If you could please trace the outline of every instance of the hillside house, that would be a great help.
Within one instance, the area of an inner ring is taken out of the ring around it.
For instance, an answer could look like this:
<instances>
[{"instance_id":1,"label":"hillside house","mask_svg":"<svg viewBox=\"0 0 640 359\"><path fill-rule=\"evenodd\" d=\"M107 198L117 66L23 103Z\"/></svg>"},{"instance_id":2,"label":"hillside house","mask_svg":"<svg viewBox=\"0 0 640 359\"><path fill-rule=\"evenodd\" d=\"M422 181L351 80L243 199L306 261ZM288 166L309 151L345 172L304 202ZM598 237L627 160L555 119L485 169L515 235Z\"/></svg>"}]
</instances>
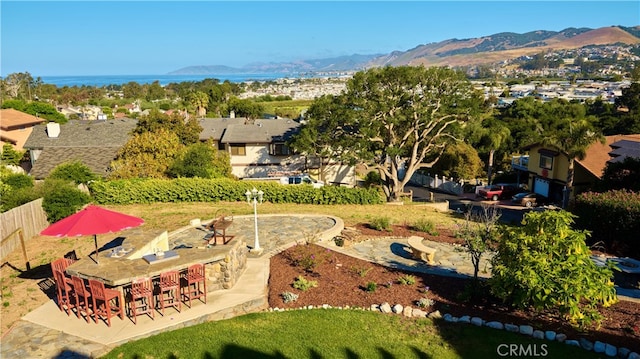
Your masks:
<instances>
[{"instance_id":1,"label":"hillside house","mask_svg":"<svg viewBox=\"0 0 640 359\"><path fill-rule=\"evenodd\" d=\"M85 164L96 174L103 177L107 175L111 160L115 159L117 153L130 138L130 134L137 124L137 120L127 118L118 120L98 121L90 121L72 120L65 124L59 124L51 122L35 126L31 134L23 147L30 151L30 155L32 168L29 174L38 179L44 179L58 165L63 163L77 160Z\"/></svg>"},{"instance_id":2,"label":"hillside house","mask_svg":"<svg viewBox=\"0 0 640 359\"><path fill-rule=\"evenodd\" d=\"M300 123L290 119L261 119L253 120L245 118L205 118L198 120L203 129L200 135L200 141L212 140L218 149L229 153L233 174L239 178L248 178L278 176L289 173L307 172L315 175L319 174L320 165L317 159L293 153L285 143L300 129ZM324 164L322 179L327 182L347 185L351 186L355 185L355 167L332 162Z\"/></svg>"},{"instance_id":3,"label":"hillside house","mask_svg":"<svg viewBox=\"0 0 640 359\"><path fill-rule=\"evenodd\" d=\"M640 134L620 135L606 136L606 143L594 143L588 148L584 160L575 160L573 190L568 199L573 199L575 195L592 189L598 180L602 178L604 170L608 162L621 161L628 156L640 158ZM563 198L563 193L567 180L569 160L566 154L556 148L546 146L536 143L524 148L528 153L528 159L526 169L528 173L528 185L532 191L548 197L555 202L560 203Z\"/></svg>"},{"instance_id":4,"label":"hillside house","mask_svg":"<svg viewBox=\"0 0 640 359\"><path fill-rule=\"evenodd\" d=\"M6 142L12 145L15 150L22 151L25 143L33 130L33 127L44 122L46 120L14 109L0 109L0 141L3 146Z\"/></svg>"}]
</instances>

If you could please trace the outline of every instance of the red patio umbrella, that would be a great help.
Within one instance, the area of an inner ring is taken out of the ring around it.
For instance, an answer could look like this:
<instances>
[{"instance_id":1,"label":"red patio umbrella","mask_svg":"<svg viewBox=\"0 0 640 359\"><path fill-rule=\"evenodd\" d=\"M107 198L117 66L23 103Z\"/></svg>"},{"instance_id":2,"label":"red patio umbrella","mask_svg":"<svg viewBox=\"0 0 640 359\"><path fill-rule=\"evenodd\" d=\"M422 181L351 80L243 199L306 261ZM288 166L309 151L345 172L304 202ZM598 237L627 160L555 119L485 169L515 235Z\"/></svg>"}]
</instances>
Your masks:
<instances>
[{"instance_id":1,"label":"red patio umbrella","mask_svg":"<svg viewBox=\"0 0 640 359\"><path fill-rule=\"evenodd\" d=\"M145 222L140 218L113 211L94 205L90 205L78 212L50 225L39 234L43 235L60 237L67 236L82 236L93 235L96 249L96 263L98 263L98 258L97 234L101 234L120 231L126 229L136 227L141 225Z\"/></svg>"}]
</instances>

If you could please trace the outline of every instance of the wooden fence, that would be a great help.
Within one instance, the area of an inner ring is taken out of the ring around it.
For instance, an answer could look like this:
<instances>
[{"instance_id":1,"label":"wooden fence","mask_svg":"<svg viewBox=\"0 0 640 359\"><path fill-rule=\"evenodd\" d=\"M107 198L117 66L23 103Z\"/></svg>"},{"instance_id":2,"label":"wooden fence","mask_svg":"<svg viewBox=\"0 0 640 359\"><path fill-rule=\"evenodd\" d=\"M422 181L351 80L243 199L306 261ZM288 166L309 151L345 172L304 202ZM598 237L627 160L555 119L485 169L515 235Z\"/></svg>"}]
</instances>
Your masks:
<instances>
[{"instance_id":1,"label":"wooden fence","mask_svg":"<svg viewBox=\"0 0 640 359\"><path fill-rule=\"evenodd\" d=\"M0 261L3 261L12 252L20 247L20 236L16 235L8 236L17 230L22 228L22 233L25 241L29 241L32 237L36 236L49 225L45 211L42 208L42 200L41 198L0 214L0 237L2 240L0 244Z\"/></svg>"}]
</instances>

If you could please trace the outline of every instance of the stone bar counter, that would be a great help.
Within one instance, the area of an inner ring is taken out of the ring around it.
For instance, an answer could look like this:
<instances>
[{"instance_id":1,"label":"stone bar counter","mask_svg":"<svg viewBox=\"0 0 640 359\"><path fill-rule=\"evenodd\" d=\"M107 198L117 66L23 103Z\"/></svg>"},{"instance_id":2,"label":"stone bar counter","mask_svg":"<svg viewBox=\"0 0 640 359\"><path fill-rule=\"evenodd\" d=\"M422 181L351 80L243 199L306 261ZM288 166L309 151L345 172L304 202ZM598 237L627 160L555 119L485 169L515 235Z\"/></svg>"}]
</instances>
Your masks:
<instances>
[{"instance_id":1,"label":"stone bar counter","mask_svg":"<svg viewBox=\"0 0 640 359\"><path fill-rule=\"evenodd\" d=\"M197 226L177 231L182 240L187 239L198 246L182 246L174 248L171 238L174 234L170 235L165 231L140 227L121 232L121 235L110 243L122 240L121 245L113 248L105 249L98 253L98 263L90 258L85 258L78 261L69 266L66 271L70 275L74 275L86 279L97 279L112 287L124 287L129 285L134 278L143 277L157 278L162 272L172 270L185 271L192 264L201 263L205 264L207 283L207 291L212 291L231 288L246 267L248 249L245 240L240 236L236 236L225 245L210 246L204 238L206 232ZM162 252L162 256L156 256L156 252Z\"/></svg>"}]
</instances>

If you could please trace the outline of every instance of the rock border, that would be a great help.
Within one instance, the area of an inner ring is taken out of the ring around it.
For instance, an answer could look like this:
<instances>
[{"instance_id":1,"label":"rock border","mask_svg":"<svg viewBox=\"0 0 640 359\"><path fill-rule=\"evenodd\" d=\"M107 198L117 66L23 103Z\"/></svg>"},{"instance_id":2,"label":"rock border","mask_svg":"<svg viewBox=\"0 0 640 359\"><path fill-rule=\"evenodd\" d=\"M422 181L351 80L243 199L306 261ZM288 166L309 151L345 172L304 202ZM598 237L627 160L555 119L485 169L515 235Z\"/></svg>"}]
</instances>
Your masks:
<instances>
[{"instance_id":1,"label":"rock border","mask_svg":"<svg viewBox=\"0 0 640 359\"><path fill-rule=\"evenodd\" d=\"M592 342L584 338L574 339L569 339L566 334L536 329L529 325L518 325L496 321L486 321L479 317L465 316L457 317L447 313L441 314L439 310L428 312L420 308L414 308L410 306L403 307L401 304L392 305L386 302L379 304L372 304L369 308L345 306L338 306L334 307L328 304L317 306L312 305L289 309L285 308L271 307L265 310L269 312L282 312L296 310L329 309L352 310L365 310L389 314L398 314L406 317L427 318L439 320L443 320L450 323L464 323L479 326L485 326L491 328L520 334L543 340L562 342L569 345L581 348L585 350L604 354L609 357L615 357L623 359L640 359L640 354L633 352L629 349L624 347L617 347L608 343L598 341Z\"/></svg>"}]
</instances>

